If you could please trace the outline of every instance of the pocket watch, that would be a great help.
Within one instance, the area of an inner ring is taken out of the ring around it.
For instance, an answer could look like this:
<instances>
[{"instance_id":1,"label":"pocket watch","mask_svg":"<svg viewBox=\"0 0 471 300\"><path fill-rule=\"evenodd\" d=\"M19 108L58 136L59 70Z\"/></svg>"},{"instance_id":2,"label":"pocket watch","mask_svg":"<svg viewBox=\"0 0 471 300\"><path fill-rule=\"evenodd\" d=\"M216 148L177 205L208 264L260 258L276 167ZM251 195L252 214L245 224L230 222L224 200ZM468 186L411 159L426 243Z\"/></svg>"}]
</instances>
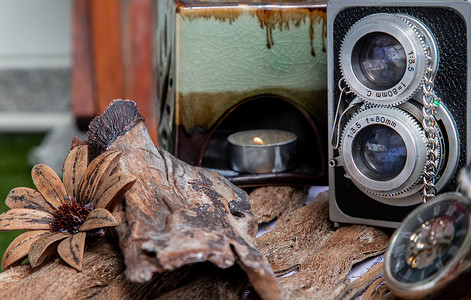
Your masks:
<instances>
[{"instance_id":1,"label":"pocket watch","mask_svg":"<svg viewBox=\"0 0 471 300\"><path fill-rule=\"evenodd\" d=\"M469 212L471 202L468 197L460 193L446 193L440 195L416 208L405 218L392 237L385 255L384 268L384 275L387 285L395 295L407 298L419 298L437 294L449 283L466 270L471 268L471 258L469 254L471 245L471 222Z\"/></svg>"}]
</instances>

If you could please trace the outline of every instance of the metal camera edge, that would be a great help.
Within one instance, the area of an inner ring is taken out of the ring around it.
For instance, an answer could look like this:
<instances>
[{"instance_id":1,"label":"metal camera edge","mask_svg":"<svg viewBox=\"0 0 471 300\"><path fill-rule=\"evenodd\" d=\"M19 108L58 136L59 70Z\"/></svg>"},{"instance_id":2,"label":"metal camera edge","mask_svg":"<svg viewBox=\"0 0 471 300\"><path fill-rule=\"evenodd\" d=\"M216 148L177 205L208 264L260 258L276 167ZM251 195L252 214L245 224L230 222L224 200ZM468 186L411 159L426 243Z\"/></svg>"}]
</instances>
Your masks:
<instances>
[{"instance_id":1,"label":"metal camera edge","mask_svg":"<svg viewBox=\"0 0 471 300\"><path fill-rule=\"evenodd\" d=\"M396 228L409 212L421 203L422 165L427 163L426 136L422 127L421 78L415 78L423 75L420 71L408 72L407 69L422 70L422 44L430 45L433 65L433 91L439 100L436 113L439 147L437 178L437 193L455 191L457 187L456 176L458 170L466 165L469 160L468 154L471 116L470 105L470 80L471 34L471 3L466 1L342 1L334 0L327 3L328 131L329 138L338 136L338 147L334 150L335 138L329 141L329 159L330 217L333 222L373 225ZM359 66L372 48L382 35L392 37L403 51L403 64L396 67L405 73L397 78L397 72L383 73L365 63ZM352 92L347 100L353 108L345 105L346 115L340 117L337 111L340 95L339 82L342 77L348 77L346 84ZM377 149L389 149L379 142L370 142L381 137L402 137L400 147L388 140L393 151L386 151L387 163L377 160L385 155ZM419 32L418 45L416 37L410 33ZM356 132L347 139L348 132ZM397 164L396 170L390 166ZM334 124L340 119L341 124Z\"/></svg>"}]
</instances>

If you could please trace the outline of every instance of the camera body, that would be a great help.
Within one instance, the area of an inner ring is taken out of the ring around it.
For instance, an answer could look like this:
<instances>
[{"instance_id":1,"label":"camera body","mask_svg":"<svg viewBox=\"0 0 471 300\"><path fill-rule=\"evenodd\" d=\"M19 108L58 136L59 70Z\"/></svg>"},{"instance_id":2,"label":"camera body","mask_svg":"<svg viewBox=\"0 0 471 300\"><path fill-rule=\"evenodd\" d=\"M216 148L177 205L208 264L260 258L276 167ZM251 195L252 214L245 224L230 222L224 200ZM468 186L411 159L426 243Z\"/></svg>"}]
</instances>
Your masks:
<instances>
[{"instance_id":1,"label":"camera body","mask_svg":"<svg viewBox=\"0 0 471 300\"><path fill-rule=\"evenodd\" d=\"M470 66L469 62L471 41L466 32L471 32L471 4L466 1L361 1L349 2L336 0L328 2L327 15L328 47L328 123L330 140L329 155L330 219L334 222L364 224L396 228L410 211L425 200L431 194L453 191L457 188L456 171L466 165L468 145L470 140Z\"/></svg>"}]
</instances>

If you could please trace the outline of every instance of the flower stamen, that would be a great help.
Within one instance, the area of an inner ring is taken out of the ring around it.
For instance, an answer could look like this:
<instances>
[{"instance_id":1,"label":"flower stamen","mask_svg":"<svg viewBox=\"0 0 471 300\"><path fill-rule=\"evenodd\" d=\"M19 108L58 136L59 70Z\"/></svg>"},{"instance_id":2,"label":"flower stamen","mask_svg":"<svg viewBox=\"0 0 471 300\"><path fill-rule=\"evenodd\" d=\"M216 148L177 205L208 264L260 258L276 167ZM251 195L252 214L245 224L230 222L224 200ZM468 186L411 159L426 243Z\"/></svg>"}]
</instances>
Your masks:
<instances>
[{"instance_id":1,"label":"flower stamen","mask_svg":"<svg viewBox=\"0 0 471 300\"><path fill-rule=\"evenodd\" d=\"M69 197L68 201L64 203L56 210L53 213L52 230L58 232L66 232L71 234L75 234L78 232L78 228L84 223L88 215L92 209L89 208L80 204L76 201L75 197Z\"/></svg>"}]
</instances>

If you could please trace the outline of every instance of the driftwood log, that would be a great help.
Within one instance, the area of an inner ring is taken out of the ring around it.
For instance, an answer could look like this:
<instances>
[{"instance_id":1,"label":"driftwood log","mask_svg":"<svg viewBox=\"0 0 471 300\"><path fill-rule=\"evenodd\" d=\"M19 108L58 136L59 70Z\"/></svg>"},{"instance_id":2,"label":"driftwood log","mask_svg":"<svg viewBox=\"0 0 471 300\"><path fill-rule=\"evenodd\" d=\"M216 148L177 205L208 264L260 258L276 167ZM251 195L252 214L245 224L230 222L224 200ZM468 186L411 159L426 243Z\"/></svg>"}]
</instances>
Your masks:
<instances>
[{"instance_id":1,"label":"driftwood log","mask_svg":"<svg viewBox=\"0 0 471 300\"><path fill-rule=\"evenodd\" d=\"M258 295L265 299L277 299L281 297L279 286L265 257L255 248L254 243L257 228L255 218L251 212L247 194L216 173L210 173L201 168L190 166L154 145L134 102L128 101L114 101L103 115L95 119L90 125L88 142L90 151L90 159L105 150L119 151L122 155L116 171L136 175L137 180L132 189L126 193L123 203L124 220L117 229L126 266L126 276L129 281L142 283L150 281L155 274L177 269L185 265L208 261L221 268L228 268L237 263L246 273Z\"/></svg>"}]
</instances>

